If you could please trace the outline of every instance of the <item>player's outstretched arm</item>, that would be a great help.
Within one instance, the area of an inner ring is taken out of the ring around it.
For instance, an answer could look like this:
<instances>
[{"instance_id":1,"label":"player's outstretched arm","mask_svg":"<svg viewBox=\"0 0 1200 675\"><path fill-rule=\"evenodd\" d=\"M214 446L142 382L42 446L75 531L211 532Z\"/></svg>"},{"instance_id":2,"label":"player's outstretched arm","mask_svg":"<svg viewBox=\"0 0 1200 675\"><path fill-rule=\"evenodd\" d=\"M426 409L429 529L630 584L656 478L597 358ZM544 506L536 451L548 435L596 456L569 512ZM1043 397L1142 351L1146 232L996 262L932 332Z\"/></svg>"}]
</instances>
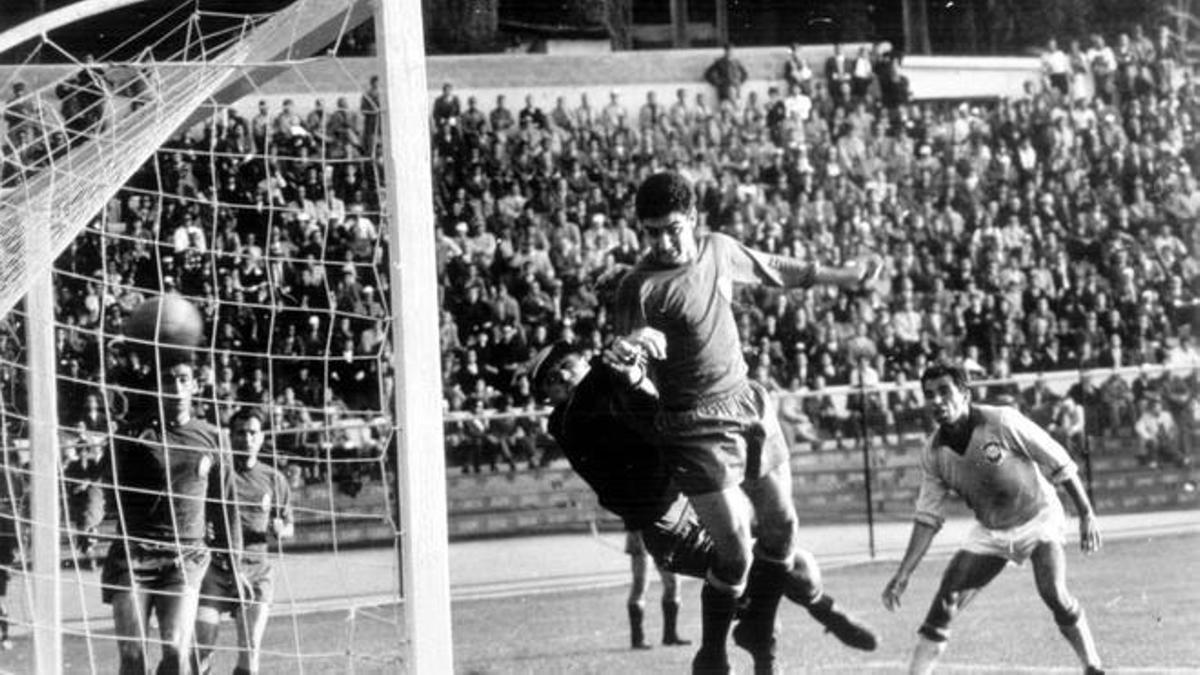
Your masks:
<instances>
[{"instance_id":1,"label":"player's outstretched arm","mask_svg":"<svg viewBox=\"0 0 1200 675\"><path fill-rule=\"evenodd\" d=\"M1079 518L1080 536L1080 548L1086 555L1099 550L1102 545L1102 539L1095 513L1081 481L1077 475L1073 475L1062 482L1063 486L1072 500Z\"/></svg>"},{"instance_id":2,"label":"player's outstretched arm","mask_svg":"<svg viewBox=\"0 0 1200 675\"><path fill-rule=\"evenodd\" d=\"M817 267L814 274L814 279L817 284L831 285L854 290L860 290L867 287L878 279L884 268L883 258L877 254L869 254L858 259L849 265L838 267Z\"/></svg>"},{"instance_id":3,"label":"player's outstretched arm","mask_svg":"<svg viewBox=\"0 0 1200 675\"><path fill-rule=\"evenodd\" d=\"M938 529L934 526L918 519L914 524L904 556L897 571L886 585L882 595L882 602L890 612L901 606L900 600L907 587L908 582L911 575L927 552Z\"/></svg>"}]
</instances>

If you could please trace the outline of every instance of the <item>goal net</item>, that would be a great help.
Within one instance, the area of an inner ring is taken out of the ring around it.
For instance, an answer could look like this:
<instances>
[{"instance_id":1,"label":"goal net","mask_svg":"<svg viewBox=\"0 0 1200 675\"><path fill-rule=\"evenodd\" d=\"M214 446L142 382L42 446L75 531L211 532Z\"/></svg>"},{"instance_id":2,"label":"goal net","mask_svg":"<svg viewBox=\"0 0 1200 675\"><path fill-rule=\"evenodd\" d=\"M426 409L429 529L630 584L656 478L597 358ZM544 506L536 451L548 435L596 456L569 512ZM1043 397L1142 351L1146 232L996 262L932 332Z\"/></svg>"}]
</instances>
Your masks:
<instances>
[{"instance_id":1,"label":"goal net","mask_svg":"<svg viewBox=\"0 0 1200 675\"><path fill-rule=\"evenodd\" d=\"M397 672L413 668L411 648L412 567L411 514L404 510L408 447L422 430L405 428L404 333L395 327L404 308L397 255L411 241L388 218L406 171L389 169L388 61L374 56L374 27L392 8L354 0L299 0L274 12L252 15L207 12L201 3L119 3L130 26L119 45L90 55L56 35L63 22L87 18L85 9L0 33L0 81L5 96L0 174L0 570L12 653L2 661L20 671L42 670L55 651L63 672L116 672L121 644L141 643L150 669L175 645L157 618L129 629L113 613L121 598L156 588L155 602L194 607L223 609L211 658L214 672L230 672L243 656L239 641L252 607L270 608L260 652L262 672ZM178 293L202 312L202 343L190 352L194 387L177 384L177 349L129 338L125 321L140 303ZM247 445L230 433L232 416L248 408L260 413L265 434L258 467L275 482L257 492L245 486ZM188 415L214 434L179 432L178 391L193 391ZM40 313L31 290L50 268L51 312ZM232 591L202 581L217 567L232 569ZM36 367L39 333L54 345L45 372ZM38 401L36 382L49 376L55 385L49 401ZM434 541L427 565L444 567L444 541ZM388 53L421 53L419 27L416 41ZM39 442L36 431L49 425L55 443ZM430 442L440 444L440 420L432 420ZM402 198L428 206L428 191ZM205 483L200 489L184 473L194 469ZM53 547L36 547L37 536L53 538Z\"/></svg>"}]
</instances>

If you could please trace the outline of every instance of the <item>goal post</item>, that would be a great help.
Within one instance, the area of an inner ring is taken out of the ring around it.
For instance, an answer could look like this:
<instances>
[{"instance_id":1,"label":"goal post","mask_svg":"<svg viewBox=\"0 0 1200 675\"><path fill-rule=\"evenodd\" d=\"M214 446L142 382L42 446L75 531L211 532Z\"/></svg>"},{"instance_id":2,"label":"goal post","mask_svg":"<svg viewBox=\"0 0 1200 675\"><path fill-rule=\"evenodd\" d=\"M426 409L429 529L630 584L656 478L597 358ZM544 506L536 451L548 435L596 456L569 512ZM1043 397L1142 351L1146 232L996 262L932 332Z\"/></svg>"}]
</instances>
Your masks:
<instances>
[{"instance_id":1,"label":"goal post","mask_svg":"<svg viewBox=\"0 0 1200 675\"><path fill-rule=\"evenodd\" d=\"M377 40L384 84L384 145L388 247L392 278L391 295L396 319L392 322L398 442L397 496L399 503L402 583L412 671L418 673L453 673L447 540L448 534L441 398L429 394L441 390L441 349L435 329L439 321L432 196L432 183L423 28L420 3L415 1L378 3Z\"/></svg>"},{"instance_id":2,"label":"goal post","mask_svg":"<svg viewBox=\"0 0 1200 675\"><path fill-rule=\"evenodd\" d=\"M147 438L122 426L129 399L158 393L154 385L131 376L139 365L120 322L141 299L175 291L202 309L208 327L195 372L208 368L208 391L196 397L196 413L224 428L236 407L261 406L274 445L262 453L282 474L290 459L289 484L305 499L297 505L297 529L309 536L303 549L271 538L269 556L278 563L271 623L279 629L263 646L263 658L307 672L386 667L388 672L453 672L444 446L441 401L441 366L429 118L421 5L414 0L298 0L279 10L206 34L211 15L195 4L161 44L184 44L164 58L157 37L138 37L133 60L106 55L83 60L55 43L53 29L95 13L136 5L167 10L146 0L93 0L41 20L30 34L0 33L0 46L35 40L67 57L72 70L26 64L8 70L8 81L34 84L14 119L33 131L13 146L40 152L0 155L0 230L22 236L0 256L0 319L24 324L18 352L0 351L0 369L23 380L29 406L3 406L23 430L13 440L30 448L30 514L13 519L32 536L32 569L16 576L26 598L13 615L36 673L61 673L64 662L93 673L115 671L118 642L100 595L113 587L93 566L109 542L137 542L112 492L101 529L75 523L70 492L90 480L67 472L78 447L101 447L107 455ZM376 137L383 151L334 148L332 125L344 99L362 91L366 68L382 82ZM146 88L135 95L110 82L95 122L69 117L61 84L118 70L142 80ZM250 137L249 151L231 141L234 127L254 133L248 108L278 105L294 97L299 121L285 127L286 143L268 128L265 145ZM349 60L321 50L373 18L378 47L373 60ZM105 431L77 431L81 398L98 393ZM246 370L234 394L222 395L217 371L231 362ZM310 176L330 201L310 220L303 201ZM333 89L340 98L316 127L303 115ZM335 209L334 195L356 168L361 187ZM252 338L240 343L223 330L240 321L256 327ZM357 280L360 296L343 305L341 273ZM230 626L217 653L222 665L236 658ZM156 625L144 640L149 665L160 658ZM93 371L71 371L62 356L67 347ZM291 249L275 250L279 232L298 233ZM329 614L344 618L345 635L325 629ZM281 188L274 183L284 165L298 167ZM305 375L314 386L301 397L291 390ZM310 325L318 336L300 348L300 331ZM262 283L242 285L255 264ZM357 327L348 341L336 332L343 324ZM156 494L175 499L170 479ZM100 554L80 554L83 539ZM346 550L368 540L380 548ZM204 52L207 39L219 40L220 48ZM242 192L223 189L234 176ZM312 418L293 426L289 414ZM307 272L330 274L312 283ZM310 66L325 79L309 80Z\"/></svg>"}]
</instances>

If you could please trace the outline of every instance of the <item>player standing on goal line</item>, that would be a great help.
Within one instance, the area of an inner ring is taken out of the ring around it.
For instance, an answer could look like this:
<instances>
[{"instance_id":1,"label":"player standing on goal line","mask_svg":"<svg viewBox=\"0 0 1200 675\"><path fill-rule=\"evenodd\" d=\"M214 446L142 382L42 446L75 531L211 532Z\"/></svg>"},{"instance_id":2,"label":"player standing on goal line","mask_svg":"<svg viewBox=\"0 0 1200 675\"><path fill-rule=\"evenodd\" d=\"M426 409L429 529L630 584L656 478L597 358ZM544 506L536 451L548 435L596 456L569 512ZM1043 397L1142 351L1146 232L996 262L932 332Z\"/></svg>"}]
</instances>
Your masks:
<instances>
[{"instance_id":1,"label":"player standing on goal line","mask_svg":"<svg viewBox=\"0 0 1200 675\"><path fill-rule=\"evenodd\" d=\"M233 454L233 470L227 473L225 493L230 496L226 508L229 512L223 520L241 529L241 551L232 550L228 537L220 536L212 541L212 561L202 583L196 622L195 672L205 675L211 672L213 651L217 641L221 612L232 613L235 617L238 635L239 655L234 675L258 674L261 645L267 622L274 585L274 568L269 557L269 535L281 539L292 537L294 530L290 488L285 478L272 467L262 464L258 459L264 440L262 412L252 408L243 408L231 417L230 426Z\"/></svg>"},{"instance_id":2,"label":"player standing on goal line","mask_svg":"<svg viewBox=\"0 0 1200 675\"><path fill-rule=\"evenodd\" d=\"M630 335L643 326L657 329L666 335L666 354L648 373L659 393L661 409L655 420L656 434L673 479L687 497L713 541L714 554L701 595L702 613L702 643L693 661L693 673L729 673L726 642L742 595L747 595L733 639L753 656L756 673L775 673L775 614L794 560L796 526L788 448L766 390L748 379L732 306L734 283L763 284L789 289L820 283L856 288L876 278L882 263L874 256L862 267L832 269L750 249L729 236L715 233L698 236L695 197L691 183L679 173L665 172L649 176L636 191L635 210L649 252L619 284L614 323L618 335ZM610 349L619 363L636 366L644 348L618 337ZM757 540L751 540L751 523L756 525Z\"/></svg>"},{"instance_id":3,"label":"player standing on goal line","mask_svg":"<svg viewBox=\"0 0 1200 675\"><path fill-rule=\"evenodd\" d=\"M1066 566L1064 548L1066 522L1062 504L1042 469L1067 490L1080 517L1080 546L1084 553L1095 552L1102 544L1094 512L1069 454L1049 434L1014 408L971 404L966 371L959 366L942 363L929 366L920 379L929 410L938 425L922 456L923 480L917 501L912 534L899 568L882 593L883 604L891 611L898 607L911 575L927 551L944 518L944 502L950 490L960 494L973 511L977 521L948 566L921 628L908 671L915 674L930 673L946 646L951 619L1011 561L1020 564L1031 558L1038 593L1053 613L1060 631L1074 650L1089 675L1104 672L1084 611L1065 586Z\"/></svg>"},{"instance_id":4,"label":"player standing on goal line","mask_svg":"<svg viewBox=\"0 0 1200 675\"><path fill-rule=\"evenodd\" d=\"M653 436L652 426L657 403L653 387L644 378L636 389L631 383L639 371L635 368L605 366L598 357L590 364L574 347L559 342L540 351L531 364L531 380L537 392L546 396L554 407L548 427L573 467L596 493L602 506L622 518L627 530L640 532L645 548L661 569L703 579L714 562L713 541L701 525L692 506L675 485L660 452L649 439ZM844 612L823 589L819 567L811 553L795 547L792 566L784 583L784 596L803 607L843 643L860 650L874 650L878 641L870 628ZM662 337L644 339L656 331L643 331L639 343L660 354ZM664 644L670 635L664 630Z\"/></svg>"},{"instance_id":5,"label":"player standing on goal line","mask_svg":"<svg viewBox=\"0 0 1200 675\"><path fill-rule=\"evenodd\" d=\"M222 446L218 428L192 416L192 401L197 387L191 351L179 349L160 349L155 365L159 395L129 392L130 408L124 425L118 429L109 464L120 537L110 547L102 573L102 599L112 607L120 661L119 673L141 675L146 672L148 629L151 613L157 617L163 656L157 673L187 673L200 584L209 563L209 550L205 540L208 524L220 525Z\"/></svg>"}]
</instances>

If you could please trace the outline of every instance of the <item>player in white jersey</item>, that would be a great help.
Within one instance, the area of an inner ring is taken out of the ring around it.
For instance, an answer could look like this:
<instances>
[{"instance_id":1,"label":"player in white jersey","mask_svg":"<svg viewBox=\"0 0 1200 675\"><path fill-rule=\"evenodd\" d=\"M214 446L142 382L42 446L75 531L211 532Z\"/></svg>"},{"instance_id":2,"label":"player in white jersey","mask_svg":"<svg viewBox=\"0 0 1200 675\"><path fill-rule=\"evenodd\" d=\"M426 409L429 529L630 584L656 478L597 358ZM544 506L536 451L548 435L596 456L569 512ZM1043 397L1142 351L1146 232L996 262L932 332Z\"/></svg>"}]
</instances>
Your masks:
<instances>
[{"instance_id":1,"label":"player in white jersey","mask_svg":"<svg viewBox=\"0 0 1200 675\"><path fill-rule=\"evenodd\" d=\"M950 492L958 493L973 511L977 522L947 567L934 600L918 633L920 637L910 662L909 673L930 673L947 644L950 620L1011 561L1020 564L1031 559L1038 593L1053 613L1060 631L1074 649L1088 674L1102 672L1100 659L1081 605L1065 587L1065 514L1052 482L1062 485L1070 496L1079 515L1081 547L1086 554L1099 550L1102 541L1093 510L1069 453L1045 431L1014 408L971 404L966 372L959 366L935 363L922 374L921 381L926 402L938 425L922 456L923 480L917 501L912 534L899 568L883 590L883 604L890 610L897 608L911 576L944 521L944 504Z\"/></svg>"}]
</instances>

